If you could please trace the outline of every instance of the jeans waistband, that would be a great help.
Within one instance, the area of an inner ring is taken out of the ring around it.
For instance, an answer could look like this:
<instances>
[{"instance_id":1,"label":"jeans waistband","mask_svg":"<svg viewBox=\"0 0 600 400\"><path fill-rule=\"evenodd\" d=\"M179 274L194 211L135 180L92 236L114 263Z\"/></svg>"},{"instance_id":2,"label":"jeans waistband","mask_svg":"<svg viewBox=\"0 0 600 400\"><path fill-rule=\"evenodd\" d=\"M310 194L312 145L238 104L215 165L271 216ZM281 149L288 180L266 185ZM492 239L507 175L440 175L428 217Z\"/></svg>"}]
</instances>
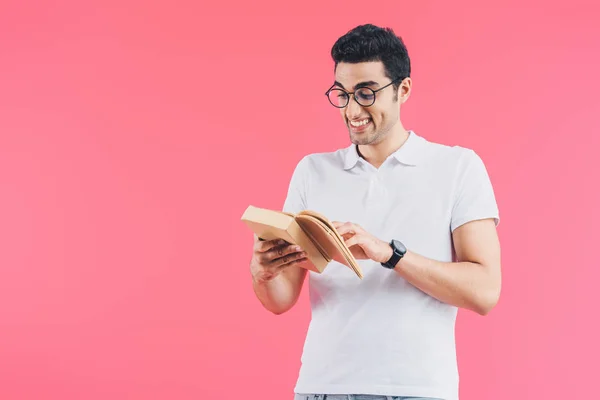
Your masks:
<instances>
[{"instance_id":1,"label":"jeans waistband","mask_svg":"<svg viewBox=\"0 0 600 400\"><path fill-rule=\"evenodd\" d=\"M296 394L293 400L395 400L400 399L400 397L394 396L370 395L363 395L345 394L341 395L311 394Z\"/></svg>"}]
</instances>

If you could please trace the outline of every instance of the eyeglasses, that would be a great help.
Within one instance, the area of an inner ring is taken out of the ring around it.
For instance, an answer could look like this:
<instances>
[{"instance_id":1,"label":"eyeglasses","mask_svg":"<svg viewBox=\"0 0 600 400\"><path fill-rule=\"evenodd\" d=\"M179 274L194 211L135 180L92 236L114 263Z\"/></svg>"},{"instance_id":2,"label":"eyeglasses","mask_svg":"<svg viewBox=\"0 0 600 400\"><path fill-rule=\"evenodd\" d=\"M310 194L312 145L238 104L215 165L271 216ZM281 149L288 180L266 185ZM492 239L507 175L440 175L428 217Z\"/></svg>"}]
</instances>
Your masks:
<instances>
[{"instance_id":1,"label":"eyeglasses","mask_svg":"<svg viewBox=\"0 0 600 400\"><path fill-rule=\"evenodd\" d=\"M353 95L356 102L363 107L368 107L374 104L376 97L376 93L386 88L396 82L405 78L397 78L381 88L374 90L368 87L362 87L353 92L348 92L339 88L330 88L325 94L328 98L330 103L337 108L343 108L347 106L349 102L350 95Z\"/></svg>"}]
</instances>

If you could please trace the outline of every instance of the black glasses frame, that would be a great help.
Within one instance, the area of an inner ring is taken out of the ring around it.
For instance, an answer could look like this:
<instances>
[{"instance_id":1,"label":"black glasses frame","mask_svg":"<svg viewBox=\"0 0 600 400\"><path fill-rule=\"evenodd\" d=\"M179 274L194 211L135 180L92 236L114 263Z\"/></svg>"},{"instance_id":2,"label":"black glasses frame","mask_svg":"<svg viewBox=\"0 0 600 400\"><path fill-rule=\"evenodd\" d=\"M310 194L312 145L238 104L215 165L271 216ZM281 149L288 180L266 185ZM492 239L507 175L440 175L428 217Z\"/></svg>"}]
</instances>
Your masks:
<instances>
[{"instance_id":1,"label":"black glasses frame","mask_svg":"<svg viewBox=\"0 0 600 400\"><path fill-rule=\"evenodd\" d=\"M366 86L359 88L353 92L348 92L343 89L335 87L335 85L329 88L325 94L329 101L334 107L339 108L343 108L347 107L350 101L350 94L358 104L363 107L370 107L375 103L376 99L376 93L390 86L398 81L404 80L406 78L397 78L386 85L378 89L374 90ZM342 106L335 105L330 99L329 94L334 90L338 90L345 93L347 97L347 102ZM356 96L354 95L356 91L361 90L366 90L364 89L371 91L373 95L373 101L369 104L363 104L357 100Z\"/></svg>"}]
</instances>

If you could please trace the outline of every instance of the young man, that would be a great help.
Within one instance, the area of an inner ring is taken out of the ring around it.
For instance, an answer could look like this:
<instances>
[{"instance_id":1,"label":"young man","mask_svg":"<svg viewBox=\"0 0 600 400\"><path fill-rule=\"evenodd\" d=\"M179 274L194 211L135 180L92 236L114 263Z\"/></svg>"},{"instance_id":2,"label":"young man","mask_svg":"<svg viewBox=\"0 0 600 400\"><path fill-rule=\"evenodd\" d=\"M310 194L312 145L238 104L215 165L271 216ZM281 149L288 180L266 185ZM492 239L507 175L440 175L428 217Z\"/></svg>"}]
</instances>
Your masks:
<instances>
[{"instance_id":1,"label":"young man","mask_svg":"<svg viewBox=\"0 0 600 400\"><path fill-rule=\"evenodd\" d=\"M411 94L410 61L402 40L389 29L365 25L357 27L338 39L331 50L335 66L335 83L326 93L330 103L339 110L353 144L334 152L308 155L299 162L292 177L284 209L294 213L308 208L319 212L331 219L361 264L365 278L359 280L350 269L340 264L329 266L323 274L309 273L312 316L302 356L302 365L295 390L297 399L384 399L417 398L458 400L458 379L454 331L457 309L464 308L485 316L498 302L501 287L500 247L496 229L499 218L494 192L484 164L475 152L467 148L434 143L403 127L400 116L401 107ZM254 289L258 298L266 309L278 314L288 311L298 300L307 271L299 266L308 261L301 249L277 241L256 241L251 266Z\"/></svg>"}]
</instances>

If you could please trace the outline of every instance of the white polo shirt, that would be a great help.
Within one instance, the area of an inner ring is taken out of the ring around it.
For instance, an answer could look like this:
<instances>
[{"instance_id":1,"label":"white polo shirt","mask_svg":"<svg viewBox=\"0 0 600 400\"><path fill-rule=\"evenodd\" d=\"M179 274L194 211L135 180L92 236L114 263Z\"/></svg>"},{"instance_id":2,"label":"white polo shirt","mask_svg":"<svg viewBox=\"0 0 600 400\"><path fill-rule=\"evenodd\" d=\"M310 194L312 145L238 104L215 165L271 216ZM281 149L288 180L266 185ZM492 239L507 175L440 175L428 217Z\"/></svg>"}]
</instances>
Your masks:
<instances>
[{"instance_id":1,"label":"white polo shirt","mask_svg":"<svg viewBox=\"0 0 600 400\"><path fill-rule=\"evenodd\" d=\"M455 323L457 308L439 301L411 285L396 273L371 260L358 260L365 276L361 281L348 267L333 261L322 274L309 272L309 293L312 315L302 355L302 364L295 389L295 393L366 394L430 397L451 400L458 400L458 374L455 347ZM453 261L452 231L466 222L486 218L495 218L498 224L499 214L492 186L483 162L473 150L457 146L453 147L430 142L411 131L408 140L377 169L360 157L354 145L334 152L307 155L299 162L293 174L283 209L292 212L308 209L322 213L333 221L354 222L384 241L399 240L411 251L439 261Z\"/></svg>"}]
</instances>

